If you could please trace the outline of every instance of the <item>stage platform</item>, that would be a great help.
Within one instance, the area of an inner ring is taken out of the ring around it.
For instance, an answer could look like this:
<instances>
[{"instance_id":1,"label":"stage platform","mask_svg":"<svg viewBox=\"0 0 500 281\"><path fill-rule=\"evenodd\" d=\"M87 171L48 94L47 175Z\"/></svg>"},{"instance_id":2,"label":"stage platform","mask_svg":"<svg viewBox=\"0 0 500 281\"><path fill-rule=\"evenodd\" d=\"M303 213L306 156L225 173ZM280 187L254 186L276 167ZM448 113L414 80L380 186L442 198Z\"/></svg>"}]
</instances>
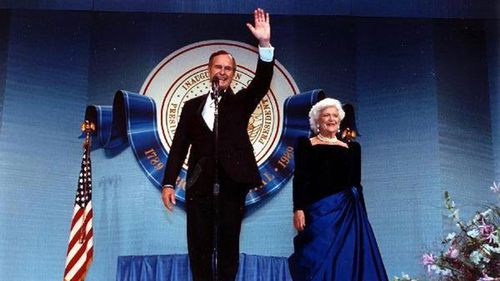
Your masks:
<instances>
[{"instance_id":1,"label":"stage platform","mask_svg":"<svg viewBox=\"0 0 500 281\"><path fill-rule=\"evenodd\" d=\"M187 254L178 254L176 255L159 255L137 256L122 256L118 257L117 273L116 280L119 281L192 281L189 265L189 260ZM240 254L240 262L239 269L236 281L292 281L289 271L287 257L282 257L260 256L256 255Z\"/></svg>"}]
</instances>

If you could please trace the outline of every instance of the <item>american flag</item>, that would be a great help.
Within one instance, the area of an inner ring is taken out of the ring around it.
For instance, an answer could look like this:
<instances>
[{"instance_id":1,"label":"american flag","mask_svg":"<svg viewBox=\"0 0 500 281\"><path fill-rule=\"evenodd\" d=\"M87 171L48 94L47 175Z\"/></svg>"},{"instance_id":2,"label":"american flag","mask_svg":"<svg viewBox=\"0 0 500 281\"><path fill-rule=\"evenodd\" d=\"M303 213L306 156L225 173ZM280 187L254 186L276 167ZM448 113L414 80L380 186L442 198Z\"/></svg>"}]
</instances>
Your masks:
<instances>
[{"instance_id":1,"label":"american flag","mask_svg":"<svg viewBox=\"0 0 500 281\"><path fill-rule=\"evenodd\" d=\"M84 279L93 257L93 234L92 221L93 215L91 199L92 194L90 148L86 144L84 150L74 206L67 252L64 276L64 281L79 281Z\"/></svg>"}]
</instances>

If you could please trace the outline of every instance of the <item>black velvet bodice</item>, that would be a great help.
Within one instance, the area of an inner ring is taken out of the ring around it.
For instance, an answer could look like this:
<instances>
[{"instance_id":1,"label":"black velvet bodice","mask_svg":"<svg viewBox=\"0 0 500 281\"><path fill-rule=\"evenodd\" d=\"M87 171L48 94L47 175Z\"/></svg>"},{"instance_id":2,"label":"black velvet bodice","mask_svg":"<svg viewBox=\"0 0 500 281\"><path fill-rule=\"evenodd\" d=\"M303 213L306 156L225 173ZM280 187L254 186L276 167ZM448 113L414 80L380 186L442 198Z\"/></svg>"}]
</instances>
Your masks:
<instances>
[{"instance_id":1,"label":"black velvet bodice","mask_svg":"<svg viewBox=\"0 0 500 281\"><path fill-rule=\"evenodd\" d=\"M360 145L356 142L352 142L348 143L349 149L338 145L332 145L318 144L313 146L308 138L299 138L294 151L295 163L295 173L293 183L293 194L294 210L302 210L312 203L332 194L339 192L354 186L360 186L360 177L361 173L360 160Z\"/></svg>"}]
</instances>

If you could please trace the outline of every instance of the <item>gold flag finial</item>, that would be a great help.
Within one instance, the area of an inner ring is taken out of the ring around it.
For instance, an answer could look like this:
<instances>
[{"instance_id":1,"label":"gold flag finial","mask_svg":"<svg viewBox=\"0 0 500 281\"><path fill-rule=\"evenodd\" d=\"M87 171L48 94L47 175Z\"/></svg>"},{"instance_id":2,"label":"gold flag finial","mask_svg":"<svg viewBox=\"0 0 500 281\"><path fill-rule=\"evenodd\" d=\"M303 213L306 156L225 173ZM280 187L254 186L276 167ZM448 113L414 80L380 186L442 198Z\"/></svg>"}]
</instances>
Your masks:
<instances>
[{"instance_id":1,"label":"gold flag finial","mask_svg":"<svg viewBox=\"0 0 500 281\"><path fill-rule=\"evenodd\" d=\"M83 132L90 133L94 131L95 131L95 124L87 120L85 120L81 125L81 131Z\"/></svg>"},{"instance_id":2,"label":"gold flag finial","mask_svg":"<svg viewBox=\"0 0 500 281\"><path fill-rule=\"evenodd\" d=\"M95 124L87 120L85 120L81 125L81 131L85 133L85 138L83 146L86 148L90 147L90 143L91 139L90 137L91 133L95 131Z\"/></svg>"}]
</instances>

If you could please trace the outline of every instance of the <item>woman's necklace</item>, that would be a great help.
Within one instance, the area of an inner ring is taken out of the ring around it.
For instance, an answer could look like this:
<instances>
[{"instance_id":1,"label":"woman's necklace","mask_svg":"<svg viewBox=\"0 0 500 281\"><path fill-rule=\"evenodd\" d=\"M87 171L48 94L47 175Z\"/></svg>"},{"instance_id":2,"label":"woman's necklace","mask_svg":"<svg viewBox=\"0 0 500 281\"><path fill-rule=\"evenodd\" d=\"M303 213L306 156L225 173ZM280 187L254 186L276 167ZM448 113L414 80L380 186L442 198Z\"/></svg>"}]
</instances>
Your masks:
<instances>
[{"instance_id":1,"label":"woman's necklace","mask_svg":"<svg viewBox=\"0 0 500 281\"><path fill-rule=\"evenodd\" d=\"M320 140L324 142L333 144L337 142L338 140L335 136L330 138L331 137L327 137L320 134L319 135L318 133L317 138Z\"/></svg>"}]
</instances>

